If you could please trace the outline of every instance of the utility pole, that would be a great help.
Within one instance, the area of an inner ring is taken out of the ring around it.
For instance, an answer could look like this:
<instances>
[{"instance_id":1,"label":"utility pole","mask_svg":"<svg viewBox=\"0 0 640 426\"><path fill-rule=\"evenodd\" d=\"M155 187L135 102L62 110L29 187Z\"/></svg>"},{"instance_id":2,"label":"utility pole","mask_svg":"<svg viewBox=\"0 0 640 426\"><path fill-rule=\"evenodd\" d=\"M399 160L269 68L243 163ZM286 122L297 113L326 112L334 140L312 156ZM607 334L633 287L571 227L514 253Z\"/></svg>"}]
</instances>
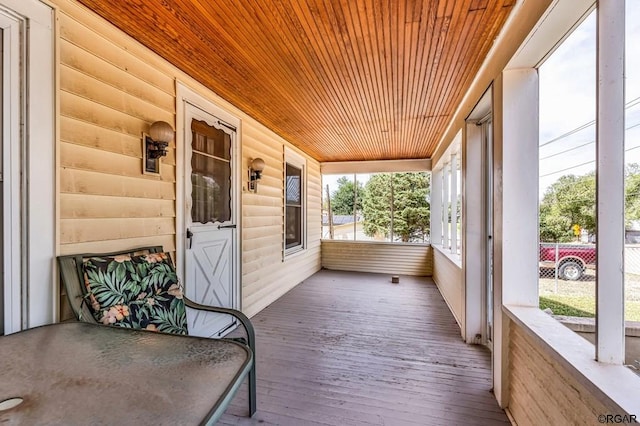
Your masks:
<instances>
[{"instance_id":1,"label":"utility pole","mask_svg":"<svg viewBox=\"0 0 640 426\"><path fill-rule=\"evenodd\" d=\"M327 183L326 188L327 203L328 215L328 220L330 239L334 239L333 215L332 213L330 195L329 185Z\"/></svg>"}]
</instances>

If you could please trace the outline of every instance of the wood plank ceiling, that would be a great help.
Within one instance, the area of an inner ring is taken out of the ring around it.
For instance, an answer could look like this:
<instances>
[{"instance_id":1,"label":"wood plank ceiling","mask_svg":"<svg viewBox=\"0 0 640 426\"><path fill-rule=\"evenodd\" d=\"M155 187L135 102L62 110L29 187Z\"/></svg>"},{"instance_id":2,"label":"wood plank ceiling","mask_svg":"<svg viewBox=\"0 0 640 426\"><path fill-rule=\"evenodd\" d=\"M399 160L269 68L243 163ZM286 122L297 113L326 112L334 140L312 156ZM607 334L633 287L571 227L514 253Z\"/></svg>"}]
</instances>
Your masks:
<instances>
[{"instance_id":1,"label":"wood plank ceiling","mask_svg":"<svg viewBox=\"0 0 640 426\"><path fill-rule=\"evenodd\" d=\"M267 0L238 1L217 0L78 0L85 5L218 94L320 161L330 161L429 158L512 8L514 0Z\"/></svg>"}]
</instances>

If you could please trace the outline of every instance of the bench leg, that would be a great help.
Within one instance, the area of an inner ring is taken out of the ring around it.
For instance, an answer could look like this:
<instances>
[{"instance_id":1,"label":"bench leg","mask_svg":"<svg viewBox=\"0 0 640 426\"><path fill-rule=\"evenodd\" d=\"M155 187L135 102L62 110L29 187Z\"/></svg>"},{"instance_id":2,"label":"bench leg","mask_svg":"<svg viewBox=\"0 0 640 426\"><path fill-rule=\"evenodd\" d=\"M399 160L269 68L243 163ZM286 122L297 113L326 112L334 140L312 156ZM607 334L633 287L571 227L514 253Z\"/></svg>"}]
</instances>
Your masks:
<instances>
[{"instance_id":1,"label":"bench leg","mask_svg":"<svg viewBox=\"0 0 640 426\"><path fill-rule=\"evenodd\" d=\"M256 381L256 376L255 361L248 375L249 395L249 400L250 418L254 415L257 409Z\"/></svg>"}]
</instances>

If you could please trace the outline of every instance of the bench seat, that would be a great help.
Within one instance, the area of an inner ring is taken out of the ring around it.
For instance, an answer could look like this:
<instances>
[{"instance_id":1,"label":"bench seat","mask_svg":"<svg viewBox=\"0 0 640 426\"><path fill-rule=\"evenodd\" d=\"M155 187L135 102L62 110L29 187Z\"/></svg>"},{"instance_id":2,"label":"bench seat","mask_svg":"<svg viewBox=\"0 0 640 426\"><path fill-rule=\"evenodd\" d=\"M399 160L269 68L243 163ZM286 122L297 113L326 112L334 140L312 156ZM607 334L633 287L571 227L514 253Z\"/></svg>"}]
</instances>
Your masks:
<instances>
[{"instance_id":1,"label":"bench seat","mask_svg":"<svg viewBox=\"0 0 640 426\"><path fill-rule=\"evenodd\" d=\"M161 245L108 253L90 253L60 256L57 259L59 265L60 275L66 291L70 306L77 320L85 322L110 324L104 317L102 321L98 320L100 316L95 309L96 300L90 290L89 281L85 265L95 259L101 260L122 257L126 259L149 256L153 259L163 252ZM180 292L180 307L183 301L186 308L206 312L212 315L226 314L235 317L242 326L245 334L244 338L222 339L238 342L246 346L252 355L250 368L234 373L235 381L232 385L236 390L246 376L249 382L249 405L250 417L256 412L255 340L255 332L249 319L240 311L228 308L208 306L197 303L189 299ZM213 418L219 417L225 410L231 398L226 398L217 405ZM139 319L134 319L121 326L145 328L139 324L147 324ZM128 299L135 300L138 295L134 294L127 294ZM139 295L139 299L146 297L148 293L144 292ZM146 326L147 329L157 329L151 324ZM170 259L165 266L173 268ZM135 313L135 310L127 310L125 314ZM145 278L136 275L136 279L143 280ZM111 322L115 322L115 319L111 318ZM132 265L126 265L131 269ZM129 286L128 291L132 290ZM175 270L172 271L175 276Z\"/></svg>"}]
</instances>

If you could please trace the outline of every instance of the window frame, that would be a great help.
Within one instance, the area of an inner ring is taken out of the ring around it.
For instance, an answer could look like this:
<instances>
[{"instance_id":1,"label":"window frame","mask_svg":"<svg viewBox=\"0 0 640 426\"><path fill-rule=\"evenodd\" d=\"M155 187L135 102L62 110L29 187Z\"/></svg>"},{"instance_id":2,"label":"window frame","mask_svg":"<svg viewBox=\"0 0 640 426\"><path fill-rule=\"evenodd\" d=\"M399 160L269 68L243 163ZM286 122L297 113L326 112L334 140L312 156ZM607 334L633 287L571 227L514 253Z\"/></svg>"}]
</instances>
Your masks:
<instances>
[{"instance_id":1,"label":"window frame","mask_svg":"<svg viewBox=\"0 0 640 426\"><path fill-rule=\"evenodd\" d=\"M610 269L599 268L596 283L596 304L596 344L590 343L539 309L538 302L538 248L529 242L538 238L538 197L525 197L527 193L538 194L539 180L537 167L539 155L539 129L530 125L538 122L539 101L538 67L571 30L581 22L595 6L595 2L588 0L559 2L532 32L497 80L499 118L494 123L495 147L501 151L496 169L501 170L499 190L494 196L500 207L500 217L493 237L501 244L500 255L495 257L494 266L499 275L494 307L494 322L498 335L494 342L493 379L495 396L503 407L509 404L508 365L509 324L514 323L535 342L540 351L568 371L574 381L601 399L611 401L623 412L634 412L637 407L637 396L628 390L638 387L638 376L624 365L624 330L623 269L619 260L624 246L624 198L622 194L624 170L624 144L609 143L604 152L614 161L604 167L596 156L597 173L607 173L605 179L598 182L597 191L605 202L597 203L597 233L599 264L609 263ZM618 86L606 96L597 96L596 127L602 122L616 123L606 129L612 133L624 128L624 98L623 94L624 71L619 62L624 41L623 31L624 3L609 0L598 2L596 54L597 84ZM604 140L619 140L623 138L597 132L597 146ZM601 54L606 51L618 58L614 62ZM615 119L602 120L602 113L613 115ZM606 223L602 212L616 219ZM607 8L606 18L601 14L603 5ZM507 217L518 217L518 221L508 221ZM603 240L613 244L605 249ZM507 235L518 235L518 238L503 238Z\"/></svg>"},{"instance_id":2,"label":"window frame","mask_svg":"<svg viewBox=\"0 0 640 426\"><path fill-rule=\"evenodd\" d=\"M463 161L462 148L462 133L458 132L433 169L432 175L431 198L431 245L437 248L459 267L462 267L462 254L464 247L462 232L457 232L458 225L462 226L463 220L462 197L462 186L463 174L462 165Z\"/></svg>"},{"instance_id":3,"label":"window frame","mask_svg":"<svg viewBox=\"0 0 640 426\"><path fill-rule=\"evenodd\" d=\"M306 158L285 146L284 154L283 171L283 239L282 243L283 251L283 260L292 255L302 252L306 250L307 236L307 176L307 169ZM300 244L291 247L287 247L287 240L286 236L287 230L287 176L287 165L299 169L301 173L300 194L301 205L300 206Z\"/></svg>"},{"instance_id":4,"label":"window frame","mask_svg":"<svg viewBox=\"0 0 640 426\"><path fill-rule=\"evenodd\" d=\"M411 169L396 171L374 171L346 173L342 174L336 173L324 173L321 175L323 180L322 187L325 187L324 182L324 176L330 176L351 177L350 181L354 186L354 205L358 200L361 194L358 190L359 176L364 175L371 177L375 175L389 175L391 190L388 209L390 220L390 230L388 240L364 239L358 239L357 224L357 212L354 211L351 215L354 219L353 226L353 238L338 238L324 237L324 228L321 232L322 236L322 240L335 241L341 241L371 243L401 244L414 245L422 244L431 245L431 234L429 229L427 241L410 241L406 242L393 240L396 235L393 231L393 224L395 212L395 199L394 188L396 188L395 181L396 175L408 173L425 173L429 175L429 190L426 202L430 203L430 199L432 192L433 178L433 174L431 170L417 170ZM429 223L429 228L432 226L432 221L430 216ZM430 214L431 216L432 212L430 205ZM363 221L365 216L362 216Z\"/></svg>"}]
</instances>

